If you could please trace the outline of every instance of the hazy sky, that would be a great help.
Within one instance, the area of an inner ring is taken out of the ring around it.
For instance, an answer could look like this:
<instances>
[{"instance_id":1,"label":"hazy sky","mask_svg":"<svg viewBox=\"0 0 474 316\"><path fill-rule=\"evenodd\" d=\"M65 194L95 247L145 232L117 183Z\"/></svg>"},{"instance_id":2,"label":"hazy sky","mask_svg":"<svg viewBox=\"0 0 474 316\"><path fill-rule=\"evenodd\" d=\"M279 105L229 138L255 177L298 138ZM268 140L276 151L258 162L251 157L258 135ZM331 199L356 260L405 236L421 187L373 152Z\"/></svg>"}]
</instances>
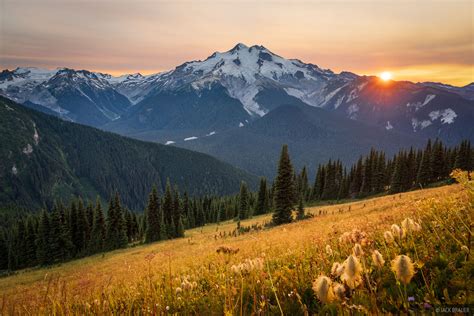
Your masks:
<instances>
[{"instance_id":1,"label":"hazy sky","mask_svg":"<svg viewBox=\"0 0 474 316\"><path fill-rule=\"evenodd\" d=\"M108 72L115 75L130 72L152 73L171 69L185 61L204 59L215 51L226 51L239 42L249 45L259 44L284 57L301 59L338 72L344 70L365 74L378 74L383 71L391 71L397 80L432 80L461 85L474 81L474 0L455 1L414 0L278 1L174 0L170 1L116 0L89 1L67 0L0 0L0 68L14 68L18 66L67 67Z\"/></svg>"}]
</instances>

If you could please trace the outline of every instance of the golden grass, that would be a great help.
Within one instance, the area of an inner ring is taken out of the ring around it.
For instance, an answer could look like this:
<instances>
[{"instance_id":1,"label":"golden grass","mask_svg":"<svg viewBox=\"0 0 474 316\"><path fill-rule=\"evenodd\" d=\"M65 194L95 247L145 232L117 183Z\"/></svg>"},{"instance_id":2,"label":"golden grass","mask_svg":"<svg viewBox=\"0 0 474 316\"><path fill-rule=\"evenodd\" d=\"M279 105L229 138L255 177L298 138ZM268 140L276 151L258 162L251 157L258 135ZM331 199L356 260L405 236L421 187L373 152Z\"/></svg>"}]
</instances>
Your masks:
<instances>
[{"instance_id":1,"label":"golden grass","mask_svg":"<svg viewBox=\"0 0 474 316\"><path fill-rule=\"evenodd\" d=\"M26 270L12 276L0 279L0 314L19 313L48 313L55 309L70 312L75 304L90 304L98 299L110 299L112 294L125 300L129 297L131 301L140 297L142 304L150 303L143 293L154 296L142 288L146 282L153 284L160 284L160 291L168 287L170 292L181 284L179 277L188 274L192 275L210 273L214 273L217 281L220 277L218 271L229 271L230 265L242 262L247 258L270 258L274 262L292 262L296 256L312 248L323 249L326 244L335 244L342 233L357 228L370 234L379 233L390 229L390 225L414 214L416 203L430 198L451 197L455 199L465 190L459 185L441 187L376 198L357 202L308 208L307 212L315 214L314 218L261 231L244 234L236 237L216 238L219 232L231 232L237 225L231 221L215 225L211 225L187 231L185 238L125 249L86 258L44 269ZM257 223L263 224L271 219L271 214L252 218L241 223L246 226ZM220 245L240 249L236 255L217 254L216 250ZM315 274L312 278L317 278L317 271L328 270L326 263L315 262L316 267L309 269ZM236 301L227 302L227 294L224 302L218 302L232 307L223 307L222 310L239 310ZM238 294L231 293L238 298Z\"/></svg>"}]
</instances>

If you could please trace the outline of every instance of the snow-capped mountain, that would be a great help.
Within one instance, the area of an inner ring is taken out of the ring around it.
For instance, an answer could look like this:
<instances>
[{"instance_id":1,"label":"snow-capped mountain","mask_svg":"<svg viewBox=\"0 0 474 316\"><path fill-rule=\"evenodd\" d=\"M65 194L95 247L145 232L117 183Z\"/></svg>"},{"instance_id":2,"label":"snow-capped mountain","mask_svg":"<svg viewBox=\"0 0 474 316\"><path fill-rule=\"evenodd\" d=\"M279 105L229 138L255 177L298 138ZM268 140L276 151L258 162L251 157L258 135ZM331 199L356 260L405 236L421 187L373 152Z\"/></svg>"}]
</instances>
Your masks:
<instances>
[{"instance_id":1,"label":"snow-capped mountain","mask_svg":"<svg viewBox=\"0 0 474 316\"><path fill-rule=\"evenodd\" d=\"M132 102L141 99L133 108L131 112L105 127L117 132L138 133L144 130L179 129L216 129L222 130L241 126L262 116L281 105L300 103L318 106L325 101L321 91L334 81L341 84L351 81L358 76L348 73L336 74L312 64L307 64L295 59L286 59L273 53L263 46L249 46L238 44L227 52L216 52L203 61L186 62L173 70L145 78L133 88L140 87L142 93L133 93L133 99L128 92L122 90Z\"/></svg>"},{"instance_id":2,"label":"snow-capped mountain","mask_svg":"<svg viewBox=\"0 0 474 316\"><path fill-rule=\"evenodd\" d=\"M162 142L173 141L176 134L182 139L198 135L204 136L212 132L221 133L227 130L245 126L283 105L305 105L335 112L348 119L355 120L390 131L412 134L418 137L439 137L455 142L462 138L474 138L474 131L471 123L474 118L473 84L461 88L435 83L383 82L377 77L361 76L348 72L336 73L296 59L286 59L261 46L249 46L238 44L227 52L216 52L204 60L187 62L170 71L144 76L138 73L114 77L108 74L62 68L54 70L45 70L34 68L18 68L12 71L5 70L0 75L0 94L34 108L85 124L96 126L126 135Z\"/></svg>"},{"instance_id":3,"label":"snow-capped mountain","mask_svg":"<svg viewBox=\"0 0 474 316\"><path fill-rule=\"evenodd\" d=\"M130 105L129 99L116 91L109 81L92 72L84 70L74 70L66 68L59 68L52 71L35 68L18 68L12 71L4 70L0 76L0 94L11 99L47 113L54 114L68 120L94 126L100 126L110 121L118 119L127 109Z\"/></svg>"},{"instance_id":4,"label":"snow-capped mountain","mask_svg":"<svg viewBox=\"0 0 474 316\"><path fill-rule=\"evenodd\" d=\"M155 76L153 81L154 87L150 94L154 94L164 91L175 91L188 86L198 92L216 85L223 86L231 97L239 100L250 116L262 116L272 109L271 105L258 101L260 92L269 89L278 89L311 105L316 105L320 103L319 96L317 92L331 80L337 78L351 80L353 76L342 75L338 76L329 70L324 70L313 64L307 64L295 59L285 59L273 53L264 47L255 45L250 47L243 44L238 44L233 48L225 53L216 52L203 61L193 61L182 64L172 71Z\"/></svg>"},{"instance_id":5,"label":"snow-capped mountain","mask_svg":"<svg viewBox=\"0 0 474 316\"><path fill-rule=\"evenodd\" d=\"M434 138L439 137L449 142L455 143L462 139L474 139L474 102L462 97L457 93L453 93L435 86L430 86L401 81L393 81L385 82L376 77L367 77L363 76L338 86L324 88L322 92L326 100L321 106L326 109L335 111L353 120L361 121L371 125L375 125L386 129L415 135L426 138Z\"/></svg>"}]
</instances>

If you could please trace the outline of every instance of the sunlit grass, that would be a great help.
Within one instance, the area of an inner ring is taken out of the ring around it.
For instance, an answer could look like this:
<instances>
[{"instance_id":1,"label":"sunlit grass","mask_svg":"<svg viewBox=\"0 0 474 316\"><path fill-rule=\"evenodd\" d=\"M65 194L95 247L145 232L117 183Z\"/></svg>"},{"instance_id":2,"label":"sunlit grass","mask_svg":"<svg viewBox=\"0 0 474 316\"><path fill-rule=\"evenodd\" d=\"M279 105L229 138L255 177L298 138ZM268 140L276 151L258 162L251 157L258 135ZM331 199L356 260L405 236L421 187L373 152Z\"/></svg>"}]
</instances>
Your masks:
<instances>
[{"instance_id":1,"label":"sunlit grass","mask_svg":"<svg viewBox=\"0 0 474 316\"><path fill-rule=\"evenodd\" d=\"M316 217L295 223L248 233L235 237L229 236L237 224L231 221L187 231L185 238L125 249L86 258L50 268L25 271L0 280L0 314L50 313L147 313L232 314L267 314L271 313L300 314L331 310L335 312L349 309L373 313L393 312L399 309L420 308L424 303L437 304L440 296L451 296L447 299L460 304L473 301L467 296L457 297L473 286L466 276L466 253L461 247L470 248L466 235L471 230L472 207L469 203L468 190L460 185L443 187L336 205L312 207L306 210ZM409 256L414 265L414 274L406 284L391 270L392 260L401 254ZM343 264L352 253L357 259L360 269L356 269L357 282L350 283L350 276L341 277L330 273L335 262ZM394 224L406 228L408 224L401 222L408 217L421 225L420 231L411 232L406 229L404 237L391 243L386 242L383 235ZM331 299L316 296L314 280L323 275L330 281ZM269 222L272 215L263 215L241 222L246 226ZM232 254L219 254L215 251L222 245L238 251ZM374 249L378 251L385 263L377 265L373 253ZM444 269L451 274L452 280L443 279L438 273ZM438 244L439 250L432 250ZM221 237L224 231L227 237Z\"/></svg>"}]
</instances>

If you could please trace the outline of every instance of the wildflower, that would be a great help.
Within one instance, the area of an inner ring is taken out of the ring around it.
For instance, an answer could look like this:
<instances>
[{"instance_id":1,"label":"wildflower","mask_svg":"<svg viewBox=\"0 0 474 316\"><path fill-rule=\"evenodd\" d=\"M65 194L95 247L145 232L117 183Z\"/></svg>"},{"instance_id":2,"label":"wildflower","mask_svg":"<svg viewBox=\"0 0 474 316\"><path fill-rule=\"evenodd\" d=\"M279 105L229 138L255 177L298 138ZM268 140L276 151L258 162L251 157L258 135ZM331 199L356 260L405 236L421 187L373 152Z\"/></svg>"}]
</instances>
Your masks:
<instances>
[{"instance_id":1,"label":"wildflower","mask_svg":"<svg viewBox=\"0 0 474 316\"><path fill-rule=\"evenodd\" d=\"M384 234L384 238L386 243L389 244L390 244L394 242L394 238L391 232L389 231L385 231Z\"/></svg>"},{"instance_id":2,"label":"wildflower","mask_svg":"<svg viewBox=\"0 0 474 316\"><path fill-rule=\"evenodd\" d=\"M331 269L331 275L338 277L343 273L344 269L344 265L341 264L337 262L334 262Z\"/></svg>"},{"instance_id":3,"label":"wildflower","mask_svg":"<svg viewBox=\"0 0 474 316\"><path fill-rule=\"evenodd\" d=\"M341 284L336 282L334 283L333 284L333 291L334 295L337 300L342 301L345 299L346 295L346 290L344 286L344 285Z\"/></svg>"},{"instance_id":4,"label":"wildflower","mask_svg":"<svg viewBox=\"0 0 474 316\"><path fill-rule=\"evenodd\" d=\"M182 292L182 288L178 287L175 289L176 294L180 294Z\"/></svg>"},{"instance_id":5,"label":"wildflower","mask_svg":"<svg viewBox=\"0 0 474 316\"><path fill-rule=\"evenodd\" d=\"M416 222L414 224L414 231L417 232L421 231L422 228L420 224Z\"/></svg>"},{"instance_id":6,"label":"wildflower","mask_svg":"<svg viewBox=\"0 0 474 316\"><path fill-rule=\"evenodd\" d=\"M400 282L404 284L408 284L414 275L415 271L414 270L414 266L411 260L408 256L404 255L398 255L392 262L392 269L396 277Z\"/></svg>"},{"instance_id":7,"label":"wildflower","mask_svg":"<svg viewBox=\"0 0 474 316\"><path fill-rule=\"evenodd\" d=\"M264 266L264 260L261 258L257 258L255 259L247 259L243 262L237 265L232 265L231 267L231 271L235 274L247 274L251 272L252 271L263 270Z\"/></svg>"},{"instance_id":8,"label":"wildflower","mask_svg":"<svg viewBox=\"0 0 474 316\"><path fill-rule=\"evenodd\" d=\"M411 218L407 218L402 221L402 226L404 231L411 233L421 230L421 226L417 223L415 223Z\"/></svg>"},{"instance_id":9,"label":"wildflower","mask_svg":"<svg viewBox=\"0 0 474 316\"><path fill-rule=\"evenodd\" d=\"M353 248L353 253L356 257L360 257L364 254L364 250L363 252L361 245L358 243L357 242Z\"/></svg>"},{"instance_id":10,"label":"wildflower","mask_svg":"<svg viewBox=\"0 0 474 316\"><path fill-rule=\"evenodd\" d=\"M412 230L411 229L414 225L414 223L412 219L410 218L405 218L402 222L401 224L402 228L408 231Z\"/></svg>"},{"instance_id":11,"label":"wildflower","mask_svg":"<svg viewBox=\"0 0 474 316\"><path fill-rule=\"evenodd\" d=\"M346 283L346 285L353 289L357 287L361 284L362 280L360 274L362 270L361 266L358 260L355 256L351 255L345 260L344 265L344 271L342 275L341 276L341 280Z\"/></svg>"},{"instance_id":12,"label":"wildflower","mask_svg":"<svg viewBox=\"0 0 474 316\"><path fill-rule=\"evenodd\" d=\"M326 245L326 253L330 256L334 255L333 254L333 252L330 246L331 245Z\"/></svg>"},{"instance_id":13,"label":"wildflower","mask_svg":"<svg viewBox=\"0 0 474 316\"><path fill-rule=\"evenodd\" d=\"M339 242L342 243L347 243L351 242L351 233L349 232L344 232L339 238Z\"/></svg>"},{"instance_id":14,"label":"wildflower","mask_svg":"<svg viewBox=\"0 0 474 316\"><path fill-rule=\"evenodd\" d=\"M320 276L313 284L313 289L316 294L316 295L321 302L326 303L330 302L334 300L334 296L333 291L331 286L332 282L328 277L324 276Z\"/></svg>"},{"instance_id":15,"label":"wildflower","mask_svg":"<svg viewBox=\"0 0 474 316\"><path fill-rule=\"evenodd\" d=\"M378 250L374 250L372 254L372 258L373 262L376 267L380 268L384 266L385 260L384 260L382 255Z\"/></svg>"},{"instance_id":16,"label":"wildflower","mask_svg":"<svg viewBox=\"0 0 474 316\"><path fill-rule=\"evenodd\" d=\"M405 235L405 234L404 230L397 225L395 224L394 223L391 227L392 232L394 237L398 239L402 239Z\"/></svg>"},{"instance_id":17,"label":"wildflower","mask_svg":"<svg viewBox=\"0 0 474 316\"><path fill-rule=\"evenodd\" d=\"M190 283L192 282L188 281L188 278L184 278L184 279L181 284L181 289L184 290L189 291L196 287L195 285L194 287L194 284L195 282Z\"/></svg>"},{"instance_id":18,"label":"wildflower","mask_svg":"<svg viewBox=\"0 0 474 316\"><path fill-rule=\"evenodd\" d=\"M169 311L170 309L170 307L168 306L166 306L166 310Z\"/></svg>"},{"instance_id":19,"label":"wildflower","mask_svg":"<svg viewBox=\"0 0 474 316\"><path fill-rule=\"evenodd\" d=\"M415 300L416 299L412 296L411 296L409 297L408 298L408 302L414 302Z\"/></svg>"},{"instance_id":20,"label":"wildflower","mask_svg":"<svg viewBox=\"0 0 474 316\"><path fill-rule=\"evenodd\" d=\"M389 244L393 243L395 239L393 237L392 232L391 232L387 230L387 231L383 233L383 238L384 238L386 243Z\"/></svg>"},{"instance_id":21,"label":"wildflower","mask_svg":"<svg viewBox=\"0 0 474 316\"><path fill-rule=\"evenodd\" d=\"M463 245L462 247L461 245L461 250L466 253L469 254L470 252L469 248L467 246Z\"/></svg>"}]
</instances>

